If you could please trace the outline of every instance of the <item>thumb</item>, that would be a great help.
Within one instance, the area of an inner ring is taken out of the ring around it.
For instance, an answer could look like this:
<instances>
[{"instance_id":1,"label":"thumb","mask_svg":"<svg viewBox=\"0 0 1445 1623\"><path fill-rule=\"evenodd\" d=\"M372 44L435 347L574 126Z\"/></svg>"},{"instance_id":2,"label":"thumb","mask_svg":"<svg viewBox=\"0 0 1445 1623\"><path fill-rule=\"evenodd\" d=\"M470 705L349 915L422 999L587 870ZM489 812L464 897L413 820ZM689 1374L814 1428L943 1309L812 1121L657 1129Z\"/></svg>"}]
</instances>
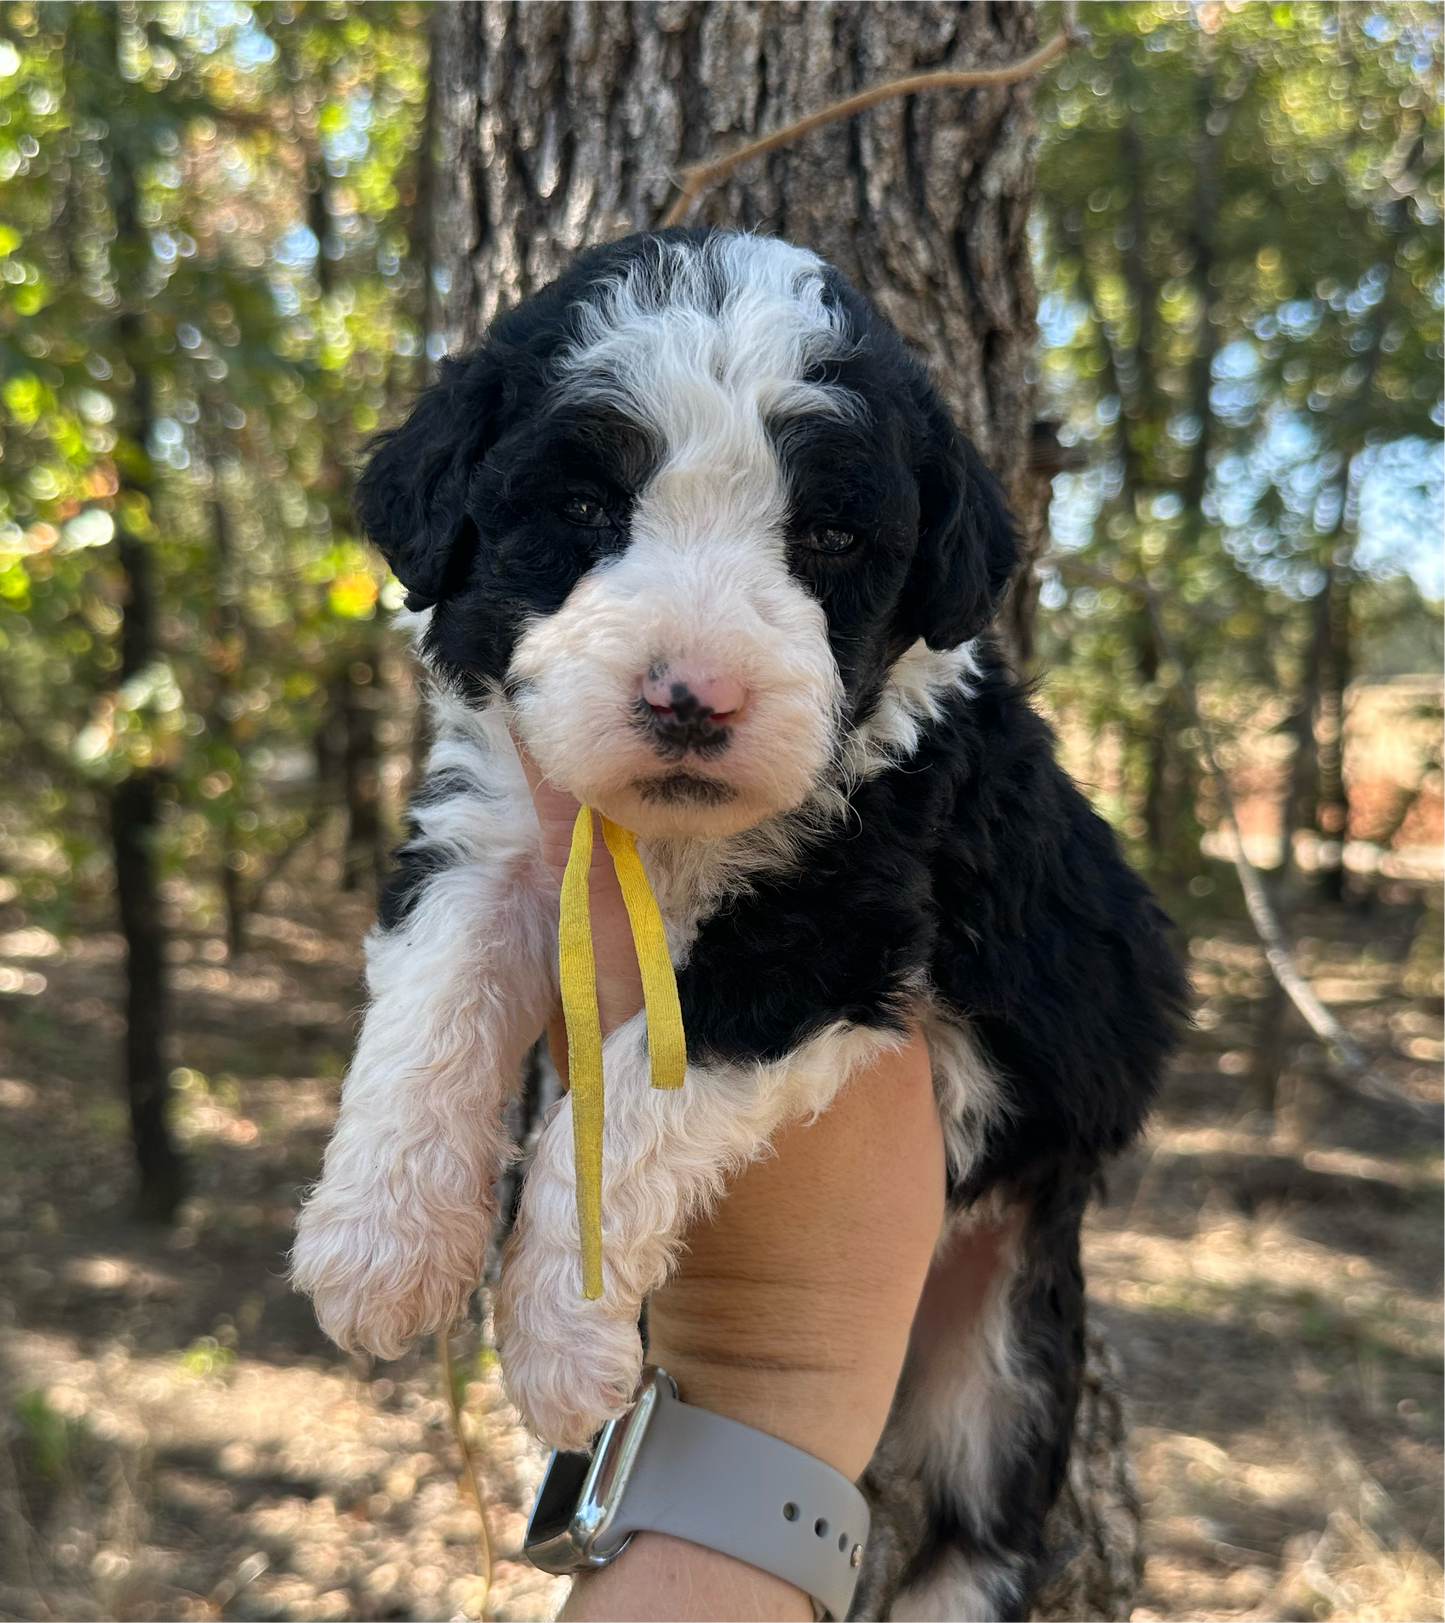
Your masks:
<instances>
[{"instance_id":1,"label":"thumb","mask_svg":"<svg viewBox=\"0 0 1445 1623\"><path fill-rule=\"evenodd\" d=\"M546 778L524 745L512 734L514 744L528 785L541 832L543 858L560 879L568 860L574 828L581 804L569 793L553 784Z\"/></svg>"}]
</instances>

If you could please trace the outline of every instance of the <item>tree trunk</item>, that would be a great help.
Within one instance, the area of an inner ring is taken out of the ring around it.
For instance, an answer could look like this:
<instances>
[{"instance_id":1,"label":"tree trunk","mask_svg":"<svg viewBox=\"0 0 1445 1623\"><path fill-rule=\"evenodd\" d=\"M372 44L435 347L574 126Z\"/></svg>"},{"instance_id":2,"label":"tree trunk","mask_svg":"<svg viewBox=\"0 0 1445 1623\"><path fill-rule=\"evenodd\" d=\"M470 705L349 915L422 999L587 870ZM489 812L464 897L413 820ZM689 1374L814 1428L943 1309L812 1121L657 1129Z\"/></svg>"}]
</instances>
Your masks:
<instances>
[{"instance_id":1,"label":"tree trunk","mask_svg":"<svg viewBox=\"0 0 1445 1623\"><path fill-rule=\"evenodd\" d=\"M1344 900L1343 844L1348 838L1349 803L1344 775L1346 696L1353 672L1350 577L1345 569L1331 566L1327 584L1328 641L1327 672L1321 691L1316 823L1321 839L1321 861L1317 876L1317 889L1323 899L1338 903Z\"/></svg>"},{"instance_id":2,"label":"tree trunk","mask_svg":"<svg viewBox=\"0 0 1445 1623\"><path fill-rule=\"evenodd\" d=\"M453 354L475 346L494 317L558 275L578 249L658 224L674 195L673 176L688 162L727 150L867 85L920 70L1010 64L1036 45L1034 9L1020 3L809 3L518 4L482 0L432 11L439 150L432 249L445 337ZM1028 558L1041 549L1047 477L1032 467L1035 306L1027 230L1035 159L1031 84L896 99L752 163L701 200L692 221L765 231L813 248L865 292L931 366L954 415L1003 481L1021 525ZM1091 1574L1073 1593L1108 1596L1090 1616L1127 1616L1139 1549L1137 1500L1111 1502L1080 1478L1050 1523L1062 1569ZM1003 648L1021 665L1028 657L1034 596L1031 568L1023 569L996 625ZM1099 1481L1128 1479L1120 1426L1101 1444L1094 1405L1084 1403L1080 1462L1109 1458ZM1111 1517L1112 1544L1098 1532Z\"/></svg>"},{"instance_id":3,"label":"tree trunk","mask_svg":"<svg viewBox=\"0 0 1445 1623\"><path fill-rule=\"evenodd\" d=\"M1328 581L1310 605L1311 633L1307 647L1297 703L1286 725L1295 740L1287 790L1281 813L1282 849L1281 872L1287 876L1295 871L1294 836L1298 830L1316 827L1320 769L1317 730L1331 637L1331 596Z\"/></svg>"},{"instance_id":4,"label":"tree trunk","mask_svg":"<svg viewBox=\"0 0 1445 1623\"><path fill-rule=\"evenodd\" d=\"M377 724L382 697L380 677L374 650L363 645L361 651L372 655L370 662L362 658L351 663L341 682L344 723L343 783L346 824L342 886L348 892L376 886L385 865L385 845L380 808L380 754Z\"/></svg>"},{"instance_id":5,"label":"tree trunk","mask_svg":"<svg viewBox=\"0 0 1445 1623\"><path fill-rule=\"evenodd\" d=\"M167 997L164 926L155 854L159 828L160 774L150 768L134 768L110 793L110 823L119 920L126 947L124 1074L139 1175L137 1214L147 1221L169 1222L184 1192L184 1167L168 1127L169 1070L165 1060ZM149 555L144 543L120 530L119 551L125 579L119 679L122 683L154 660L154 592Z\"/></svg>"},{"instance_id":6,"label":"tree trunk","mask_svg":"<svg viewBox=\"0 0 1445 1623\"><path fill-rule=\"evenodd\" d=\"M233 780L221 819L220 886L223 904L229 962L235 963L244 952L247 901L244 880L244 859L236 819L246 769L236 726L236 693L245 666L248 637L243 615L231 521L222 486L221 456L215 432L205 434L214 556L212 601L209 610L209 658L214 676L206 721L208 732L221 748L220 761ZM208 414L217 410L211 403Z\"/></svg>"},{"instance_id":7,"label":"tree trunk","mask_svg":"<svg viewBox=\"0 0 1445 1623\"><path fill-rule=\"evenodd\" d=\"M1034 10L1023 4L758 4L670 0L663 4L513 4L484 0L434 12L440 144L433 254L445 296L444 329L453 353L475 343L496 314L555 277L579 248L657 224L671 200L680 165L730 148L867 85L918 70L1009 64L1036 44ZM931 366L955 416L1006 485L1033 557L1041 543L1044 481L1029 470L1036 310L1027 231L1034 162L1032 86L1026 84L896 99L752 163L701 201L693 220L773 233L818 251L870 297ZM1026 646L1033 595L1025 573L999 617L1000 635L1016 658Z\"/></svg>"},{"instance_id":8,"label":"tree trunk","mask_svg":"<svg viewBox=\"0 0 1445 1623\"><path fill-rule=\"evenodd\" d=\"M156 775L137 771L116 787L111 796L110 816L119 916L126 947L125 1034L125 1079L139 1175L136 1214L146 1221L169 1222L185 1191L184 1165L171 1139L167 1119L169 1080L164 1058L167 998L164 959L165 934L160 908L153 847L158 824Z\"/></svg>"},{"instance_id":9,"label":"tree trunk","mask_svg":"<svg viewBox=\"0 0 1445 1623\"><path fill-rule=\"evenodd\" d=\"M1090 1323L1086 1334L1084 1366L1067 1478L1044 1527L1049 1561L1034 1602L1033 1618L1067 1623L1130 1618L1143 1576L1142 1506L1127 1446L1128 1428L1124 1370L1096 1324Z\"/></svg>"},{"instance_id":10,"label":"tree trunk","mask_svg":"<svg viewBox=\"0 0 1445 1623\"><path fill-rule=\"evenodd\" d=\"M327 710L315 738L320 803L338 806L342 814L340 887L349 893L375 885L385 865L384 834L379 804L380 768L377 725L381 696L377 666L365 659L353 659L327 683ZM364 645L348 651L353 654L375 652Z\"/></svg>"},{"instance_id":11,"label":"tree trunk","mask_svg":"<svg viewBox=\"0 0 1445 1623\"><path fill-rule=\"evenodd\" d=\"M161 776L157 767L137 765L110 792L110 823L119 920L126 947L124 1077L139 1172L137 1215L149 1221L170 1222L185 1191L185 1168L168 1126L169 1072L165 1056L167 1025L166 938L156 864ZM124 487L133 489L148 512L151 482L148 446L154 410L140 312L145 299L140 278L151 249L137 213L135 130L123 127L111 140L111 191L116 233L113 254L123 295L123 309L116 323L118 346L130 375L118 392L119 424L131 443L132 457L117 461L122 471L122 499L117 502L117 553L123 575L117 687L122 686L156 660L156 591L151 543L127 528ZM112 9L104 39L112 66L119 56L118 17Z\"/></svg>"}]
</instances>

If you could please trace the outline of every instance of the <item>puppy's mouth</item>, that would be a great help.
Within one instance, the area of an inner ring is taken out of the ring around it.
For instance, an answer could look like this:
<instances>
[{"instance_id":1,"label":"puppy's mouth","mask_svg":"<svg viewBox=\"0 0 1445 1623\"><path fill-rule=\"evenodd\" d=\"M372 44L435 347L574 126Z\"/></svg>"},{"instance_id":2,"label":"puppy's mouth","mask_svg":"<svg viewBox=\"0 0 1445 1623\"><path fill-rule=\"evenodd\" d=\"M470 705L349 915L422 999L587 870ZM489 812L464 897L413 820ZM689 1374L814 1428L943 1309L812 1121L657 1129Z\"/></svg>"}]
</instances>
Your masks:
<instances>
[{"instance_id":1,"label":"puppy's mouth","mask_svg":"<svg viewBox=\"0 0 1445 1623\"><path fill-rule=\"evenodd\" d=\"M723 782L684 771L676 771L636 778L632 786L644 802L651 805L721 807L738 799L737 789Z\"/></svg>"}]
</instances>

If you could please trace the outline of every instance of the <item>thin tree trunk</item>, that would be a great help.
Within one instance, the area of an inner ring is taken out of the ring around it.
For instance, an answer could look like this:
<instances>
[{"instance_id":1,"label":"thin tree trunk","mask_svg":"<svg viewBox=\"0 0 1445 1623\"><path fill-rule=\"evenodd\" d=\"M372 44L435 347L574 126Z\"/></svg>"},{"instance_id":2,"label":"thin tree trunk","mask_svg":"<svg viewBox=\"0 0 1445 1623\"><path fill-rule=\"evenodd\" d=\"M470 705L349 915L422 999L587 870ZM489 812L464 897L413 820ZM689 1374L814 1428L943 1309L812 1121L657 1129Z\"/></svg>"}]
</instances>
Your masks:
<instances>
[{"instance_id":1,"label":"thin tree trunk","mask_svg":"<svg viewBox=\"0 0 1445 1623\"><path fill-rule=\"evenodd\" d=\"M169 1073L165 1055L168 1005L164 923L156 862L161 773L149 766L135 766L110 792L110 823L119 920L126 947L124 1077L139 1172L137 1214L148 1221L170 1221L185 1191L185 1166L168 1129ZM116 233L114 251L124 304L115 332L129 372L129 387L120 391L118 416L135 454L122 464L122 478L148 510L151 487L148 447L153 415L151 385L139 312L143 297L138 284L150 247L138 219L134 162L127 129L111 141L111 184ZM118 500L117 551L123 575L117 687L153 664L157 656L156 586L150 542L126 528L127 502ZM112 63L118 59L118 17L112 9L104 36Z\"/></svg>"},{"instance_id":2,"label":"thin tree trunk","mask_svg":"<svg viewBox=\"0 0 1445 1623\"><path fill-rule=\"evenodd\" d=\"M1296 707L1286 726L1296 741L1288 787L1281 813L1283 847L1281 869L1286 875L1294 869L1294 835L1297 830L1316 827L1319 792L1319 753L1317 735L1322 692L1329 655L1331 620L1329 580L1311 604L1311 629Z\"/></svg>"},{"instance_id":3,"label":"thin tree trunk","mask_svg":"<svg viewBox=\"0 0 1445 1623\"><path fill-rule=\"evenodd\" d=\"M1271 976L1267 983L1257 1019L1248 1092L1250 1108L1272 1123L1277 1105L1279 1080L1286 1063L1289 1045L1287 1040L1293 1007L1281 983Z\"/></svg>"},{"instance_id":4,"label":"thin tree trunk","mask_svg":"<svg viewBox=\"0 0 1445 1623\"><path fill-rule=\"evenodd\" d=\"M1319 767L1316 824L1321 837L1322 860L1317 876L1318 893L1327 901L1340 902L1344 899L1343 845L1348 837L1349 806L1344 774L1346 695L1352 676L1353 654L1351 643L1352 604L1349 577L1343 568L1331 567L1328 585L1328 655L1320 705Z\"/></svg>"},{"instance_id":5,"label":"thin tree trunk","mask_svg":"<svg viewBox=\"0 0 1445 1623\"><path fill-rule=\"evenodd\" d=\"M1142 1505L1127 1445L1129 1421L1124 1368L1097 1325L1091 1322L1086 1329L1084 1366L1067 1478L1043 1528L1049 1563L1041 1577L1032 1615L1040 1623L1129 1619L1143 1578Z\"/></svg>"},{"instance_id":6,"label":"thin tree trunk","mask_svg":"<svg viewBox=\"0 0 1445 1623\"><path fill-rule=\"evenodd\" d=\"M1298 899L1292 880L1297 871L1293 839L1298 829L1316 826L1320 801L1320 753L1317 738L1323 687L1330 662L1333 615L1331 582L1327 576L1325 585L1310 606L1311 628L1295 711L1286 725L1297 741L1280 816L1282 849L1274 900L1282 929L1289 930L1291 904ZM1249 1087L1250 1106L1271 1124L1277 1109L1279 1081L1289 1055L1289 1034L1295 1010L1282 984L1273 977L1268 982L1257 1018Z\"/></svg>"},{"instance_id":7,"label":"thin tree trunk","mask_svg":"<svg viewBox=\"0 0 1445 1623\"><path fill-rule=\"evenodd\" d=\"M127 950L125 1004L125 1076L133 1139L140 1176L136 1214L148 1221L170 1222L185 1190L184 1166L171 1138L167 1117L170 1088L164 1054L168 1010L164 952L166 935L161 914L154 855L157 827L157 779L151 772L136 772L119 784L111 796L110 819L119 915Z\"/></svg>"},{"instance_id":8,"label":"thin tree trunk","mask_svg":"<svg viewBox=\"0 0 1445 1623\"><path fill-rule=\"evenodd\" d=\"M215 562L213 599L210 612L211 652L214 681L207 723L211 736L224 746L227 767L234 780L221 831L220 887L225 912L228 959L234 963L244 951L247 897L243 878L244 861L236 823L236 806L242 780L241 746L236 727L235 699L238 679L244 668L248 638L236 574L237 563L230 518L221 484L221 460L215 434L206 435L206 453L211 484L210 503Z\"/></svg>"},{"instance_id":9,"label":"thin tree trunk","mask_svg":"<svg viewBox=\"0 0 1445 1623\"><path fill-rule=\"evenodd\" d=\"M1168 868L1170 806L1167 791L1171 718L1169 696L1165 693L1151 708L1146 719L1143 736L1145 781L1142 799L1142 818L1145 839L1155 875L1163 874ZM1160 662L1157 640L1146 612L1134 617L1137 628L1137 658L1140 681L1147 687L1157 684Z\"/></svg>"},{"instance_id":10,"label":"thin tree trunk","mask_svg":"<svg viewBox=\"0 0 1445 1623\"><path fill-rule=\"evenodd\" d=\"M376 718L381 699L376 666L363 658L355 658L328 683L326 713L315 737L319 801L340 808L342 819L340 888L351 893L377 881L384 863L384 835L379 803L380 766ZM352 654L370 653L364 646Z\"/></svg>"},{"instance_id":11,"label":"thin tree trunk","mask_svg":"<svg viewBox=\"0 0 1445 1623\"><path fill-rule=\"evenodd\" d=\"M184 1168L168 1129L169 1071L165 1058L168 1005L164 925L155 850L159 834L160 773L148 768L134 768L110 793L110 823L119 920L126 947L124 1075L140 1179L137 1197L137 1214L150 1221L170 1221L184 1192ZM155 606L151 563L146 544L120 530L119 553L125 577L119 681L124 682L153 661Z\"/></svg>"}]
</instances>

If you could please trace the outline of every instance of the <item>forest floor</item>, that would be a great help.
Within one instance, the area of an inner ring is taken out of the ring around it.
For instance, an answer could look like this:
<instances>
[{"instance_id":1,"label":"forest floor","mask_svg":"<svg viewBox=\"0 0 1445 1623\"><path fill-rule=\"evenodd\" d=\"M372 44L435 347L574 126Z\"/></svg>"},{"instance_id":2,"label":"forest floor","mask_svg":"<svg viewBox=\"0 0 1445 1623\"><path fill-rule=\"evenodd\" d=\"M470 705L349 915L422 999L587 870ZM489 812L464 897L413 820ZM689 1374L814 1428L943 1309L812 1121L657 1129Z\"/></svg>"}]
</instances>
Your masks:
<instances>
[{"instance_id":1,"label":"forest floor","mask_svg":"<svg viewBox=\"0 0 1445 1623\"><path fill-rule=\"evenodd\" d=\"M364 902L276 886L245 958L233 966L183 892L173 893L179 1113L195 1185L174 1231L131 1223L128 1138L116 1083L120 941L101 931L59 941L7 906L0 917L0 1617L14 1619L549 1618L566 1588L522 1561L520 1535L542 1456L516 1424L486 1352L468 1354L466 1405L480 1448L497 1563L490 1597L477 1577L477 1513L458 1486L458 1461L431 1352L381 1367L330 1349L283 1275L298 1192L314 1176L354 1031ZM1109 1196L1088 1221L1087 1260L1095 1309L1127 1369L1150 1555L1137 1618L1420 1618L1441 1616L1440 1141L1397 1111L1353 1104L1322 1080L1314 1049L1293 1034L1273 1117L1259 1113L1248 1073L1264 985L1262 955L1242 922L1202 920L1188 934L1201 1018L1170 1078L1148 1139L1111 1174ZM1315 987L1400 1088L1440 1100L1439 894L1396 885L1366 912L1318 911L1296 921Z\"/></svg>"}]
</instances>

